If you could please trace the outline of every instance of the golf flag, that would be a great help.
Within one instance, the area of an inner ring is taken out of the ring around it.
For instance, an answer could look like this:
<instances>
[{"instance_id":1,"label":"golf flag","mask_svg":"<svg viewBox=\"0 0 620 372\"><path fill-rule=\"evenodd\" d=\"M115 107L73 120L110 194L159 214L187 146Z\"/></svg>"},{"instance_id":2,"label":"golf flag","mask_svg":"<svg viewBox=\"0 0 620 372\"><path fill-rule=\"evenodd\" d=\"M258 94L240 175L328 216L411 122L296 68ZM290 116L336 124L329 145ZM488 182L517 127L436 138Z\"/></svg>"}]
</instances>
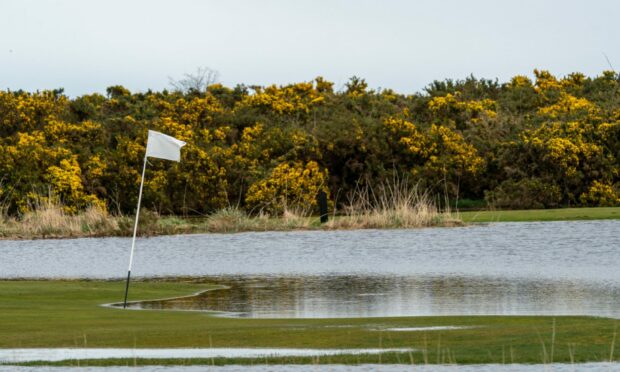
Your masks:
<instances>
[{"instance_id":1,"label":"golf flag","mask_svg":"<svg viewBox=\"0 0 620 372\"><path fill-rule=\"evenodd\" d=\"M186 143L175 138L155 131L149 130L148 133L148 138L146 152L146 156L176 161L180 161L180 149L187 144Z\"/></svg>"},{"instance_id":2,"label":"golf flag","mask_svg":"<svg viewBox=\"0 0 620 372\"><path fill-rule=\"evenodd\" d=\"M187 144L186 143L175 138L155 131L149 130L145 156L144 160L141 180L140 184L138 201L136 210L136 214L128 269L123 308L127 308L127 299L135 246L139 217L141 201L147 163L147 157L152 157L175 161L180 161L180 149Z\"/></svg>"}]
</instances>

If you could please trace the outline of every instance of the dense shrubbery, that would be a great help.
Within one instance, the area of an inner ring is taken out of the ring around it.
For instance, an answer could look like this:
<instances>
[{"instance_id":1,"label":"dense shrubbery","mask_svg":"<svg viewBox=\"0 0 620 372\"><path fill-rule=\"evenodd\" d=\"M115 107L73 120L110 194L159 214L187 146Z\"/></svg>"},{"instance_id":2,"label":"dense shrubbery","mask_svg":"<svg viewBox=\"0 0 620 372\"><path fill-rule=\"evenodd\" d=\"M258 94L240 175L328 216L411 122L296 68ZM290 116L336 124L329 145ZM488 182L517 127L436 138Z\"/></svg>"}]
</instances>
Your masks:
<instances>
[{"instance_id":1,"label":"dense shrubbery","mask_svg":"<svg viewBox=\"0 0 620 372\"><path fill-rule=\"evenodd\" d=\"M0 91L0 206L11 215L22 213L51 195L61 198L69 213L94 205L105 206L113 213L128 213L135 207L147 129L162 131L187 142L180 164L151 159L144 190L144 205L161 213L203 214L237 205L252 213L281 213L284 208L313 209L317 190L326 190L335 204L347 203L346 196L360 185L374 186L397 175L422 189L451 198L484 199L498 207L519 208L620 204L620 78L610 71L593 78L577 73L558 79L545 71L535 71L536 80L518 75L506 83L470 78L460 81L435 81L421 94L404 95L388 90L369 90L363 79L353 77L339 93L324 79L284 86L257 87L210 85L206 91L132 93L120 86L108 87L106 96L93 94L70 99L60 91L26 92Z\"/></svg>"}]
</instances>

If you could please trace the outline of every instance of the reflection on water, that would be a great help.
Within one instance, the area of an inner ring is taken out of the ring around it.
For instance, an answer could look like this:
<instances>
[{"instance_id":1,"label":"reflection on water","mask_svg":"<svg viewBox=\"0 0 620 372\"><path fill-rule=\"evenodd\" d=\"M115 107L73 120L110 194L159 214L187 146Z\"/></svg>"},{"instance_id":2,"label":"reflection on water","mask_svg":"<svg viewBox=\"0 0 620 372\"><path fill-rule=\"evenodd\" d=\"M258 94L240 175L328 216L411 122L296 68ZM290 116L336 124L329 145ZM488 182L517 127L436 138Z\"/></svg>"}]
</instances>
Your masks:
<instances>
[{"instance_id":1,"label":"reflection on water","mask_svg":"<svg viewBox=\"0 0 620 372\"><path fill-rule=\"evenodd\" d=\"M333 364L311 365L249 365L208 366L208 371L227 372L239 371L250 372L268 371L273 372L314 372L322 370L333 372L367 372L371 371L394 372L408 371L437 372L513 372L517 371L528 372L538 372L542 371L557 372L569 372L582 371L586 372L615 371L620 370L620 363L600 363L552 364L502 364L470 365L389 365L383 364L339 365ZM134 372L138 371L145 372L166 372L170 371L199 372L204 372L207 366L133 366L129 367L88 367L87 371L95 371L108 372L113 371ZM8 371L13 372L53 372L66 371L67 367L23 367L19 366L4 367L0 366L0 372Z\"/></svg>"},{"instance_id":2,"label":"reflection on water","mask_svg":"<svg viewBox=\"0 0 620 372\"><path fill-rule=\"evenodd\" d=\"M228 290L215 291L193 299L151 303L151 307L169 306L232 312L248 317L330 317L465 314L576 314L620 317L620 220L608 221L501 223L465 227L398 230L312 231L187 235L138 239L132 277L182 276L203 277L230 286ZM121 238L97 239L14 241L0 241L0 277L5 278L124 278L131 239Z\"/></svg>"},{"instance_id":3,"label":"reflection on water","mask_svg":"<svg viewBox=\"0 0 620 372\"><path fill-rule=\"evenodd\" d=\"M386 276L313 276L291 277L204 277L205 282L215 282L229 288L205 292L196 296L159 301L150 301L132 304L133 308L154 309L204 310L227 312L229 316L268 318L317 318L446 315L586 315L620 317L620 286L610 284L561 281L489 278Z\"/></svg>"}]
</instances>

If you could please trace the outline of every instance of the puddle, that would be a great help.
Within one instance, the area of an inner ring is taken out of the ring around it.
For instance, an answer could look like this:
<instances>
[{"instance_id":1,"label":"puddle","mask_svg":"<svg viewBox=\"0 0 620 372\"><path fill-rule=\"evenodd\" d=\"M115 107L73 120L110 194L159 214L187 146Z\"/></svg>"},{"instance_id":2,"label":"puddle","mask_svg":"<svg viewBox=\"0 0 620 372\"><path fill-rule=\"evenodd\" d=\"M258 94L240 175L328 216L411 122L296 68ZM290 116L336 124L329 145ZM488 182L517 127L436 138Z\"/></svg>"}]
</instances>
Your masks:
<instances>
[{"instance_id":1,"label":"puddle","mask_svg":"<svg viewBox=\"0 0 620 372\"><path fill-rule=\"evenodd\" d=\"M147 372L158 372L179 371L188 372L217 371L226 372L233 371L256 372L260 371L279 372L314 372L318 371L345 372L353 371L358 372L378 371L387 372L414 371L431 372L512 372L516 371L529 372L538 372L542 371L555 372L566 372L583 371L587 372L614 371L620 370L620 363L595 362L589 363L562 364L558 363L552 364L523 364L449 365L397 365L376 364L344 365L327 364L315 365L243 365L209 366L202 365L192 366L144 366L92 367L81 367L72 369L78 371L97 371L108 372L113 371L134 372L138 371ZM68 367L34 367L0 366L0 372L59 372L68 370Z\"/></svg>"},{"instance_id":2,"label":"puddle","mask_svg":"<svg viewBox=\"0 0 620 372\"><path fill-rule=\"evenodd\" d=\"M511 279L491 277L429 277L348 275L344 276L257 277L241 276L227 276L196 278L198 282L217 283L222 288L202 292L194 295L168 299L128 303L129 309L160 310L207 311L216 312L223 316L245 318L333 318L468 315L585 315L620 318L620 287L614 283L593 283L577 281L555 280Z\"/></svg>"},{"instance_id":3,"label":"puddle","mask_svg":"<svg viewBox=\"0 0 620 372\"><path fill-rule=\"evenodd\" d=\"M130 359L139 358L159 359L218 358L248 358L281 357L330 356L344 354L379 354L391 352L409 352L415 350L408 348L376 349L297 349L275 348L158 348L144 349L140 348L134 349L106 348L23 348L21 349L0 349L0 363L5 364L38 361L47 361L51 362L69 360L103 359L118 358Z\"/></svg>"},{"instance_id":4,"label":"puddle","mask_svg":"<svg viewBox=\"0 0 620 372\"><path fill-rule=\"evenodd\" d=\"M377 331L403 332L411 332L434 331L457 330L473 329L481 327L473 326L430 326L426 327L413 327L391 328L377 329Z\"/></svg>"}]
</instances>

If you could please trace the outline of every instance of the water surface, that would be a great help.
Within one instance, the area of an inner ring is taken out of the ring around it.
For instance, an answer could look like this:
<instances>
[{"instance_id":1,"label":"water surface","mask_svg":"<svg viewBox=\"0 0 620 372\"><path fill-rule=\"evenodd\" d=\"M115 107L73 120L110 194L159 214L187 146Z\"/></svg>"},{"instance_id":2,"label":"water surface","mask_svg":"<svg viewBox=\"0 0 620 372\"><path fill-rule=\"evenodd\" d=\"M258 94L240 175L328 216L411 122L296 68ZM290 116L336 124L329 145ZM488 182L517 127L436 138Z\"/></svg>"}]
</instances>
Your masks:
<instances>
[{"instance_id":1,"label":"water surface","mask_svg":"<svg viewBox=\"0 0 620 372\"><path fill-rule=\"evenodd\" d=\"M198 295L162 301L148 301L130 304L130 308L158 310L196 310L225 312L225 316L260 318L306 318L373 317L457 315L591 315L620 318L620 286L603 283L585 283L581 281L508 279L502 278L458 277L380 276L313 276L291 277L224 277L205 277L204 282L221 284L228 288L204 292Z\"/></svg>"},{"instance_id":2,"label":"water surface","mask_svg":"<svg viewBox=\"0 0 620 372\"><path fill-rule=\"evenodd\" d=\"M474 314L526 314L620 316L620 221L577 221L569 222L498 223L463 227L402 230L313 231L186 235L138 239L132 277L192 276L227 285L229 289L212 292L174 306L224 311L247 317L328 317ZM129 238L101 238L93 239L18 241L0 241L0 278L64 278L121 279L125 277L130 245ZM171 305L151 303L152 307Z\"/></svg>"},{"instance_id":3,"label":"water surface","mask_svg":"<svg viewBox=\"0 0 620 372\"><path fill-rule=\"evenodd\" d=\"M458 372L514 372L518 371L529 372L566 372L583 371L587 372L610 371L620 371L620 363L577 363L575 364L498 364L476 365L382 365L371 364L355 365L336 365L332 364L314 365L262 365L242 366L238 365L218 366L154 366L120 367L88 367L74 368L79 371L108 372L114 371L133 372L137 371L150 372L165 372L172 371L195 372L209 371L224 372L236 371L253 372L261 371L280 372L313 372L320 371L347 372L351 371L358 372L378 371L391 372L409 371ZM0 372L9 371L25 372L29 371L42 372L51 372L66 371L67 367L0 367Z\"/></svg>"},{"instance_id":4,"label":"water surface","mask_svg":"<svg viewBox=\"0 0 620 372\"><path fill-rule=\"evenodd\" d=\"M131 359L135 358L156 359L179 359L202 358L253 358L276 357L294 357L325 356L345 354L376 354L397 352L406 353L414 350L405 348L392 349L388 348L382 349L315 349L271 348L132 348L23 348L19 349L0 349L0 363L18 363L38 361L44 361L53 362L67 360L112 359Z\"/></svg>"},{"instance_id":5,"label":"water surface","mask_svg":"<svg viewBox=\"0 0 620 372\"><path fill-rule=\"evenodd\" d=\"M184 235L138 239L132 275L145 277L164 276L251 275L297 276L302 275L352 275L449 276L556 279L617 282L620 263L620 221L577 221L571 222L499 223L452 228L436 228L401 230L312 231ZM0 240L0 278L125 278L131 240L127 238L88 238L83 239L19 241Z\"/></svg>"}]
</instances>

